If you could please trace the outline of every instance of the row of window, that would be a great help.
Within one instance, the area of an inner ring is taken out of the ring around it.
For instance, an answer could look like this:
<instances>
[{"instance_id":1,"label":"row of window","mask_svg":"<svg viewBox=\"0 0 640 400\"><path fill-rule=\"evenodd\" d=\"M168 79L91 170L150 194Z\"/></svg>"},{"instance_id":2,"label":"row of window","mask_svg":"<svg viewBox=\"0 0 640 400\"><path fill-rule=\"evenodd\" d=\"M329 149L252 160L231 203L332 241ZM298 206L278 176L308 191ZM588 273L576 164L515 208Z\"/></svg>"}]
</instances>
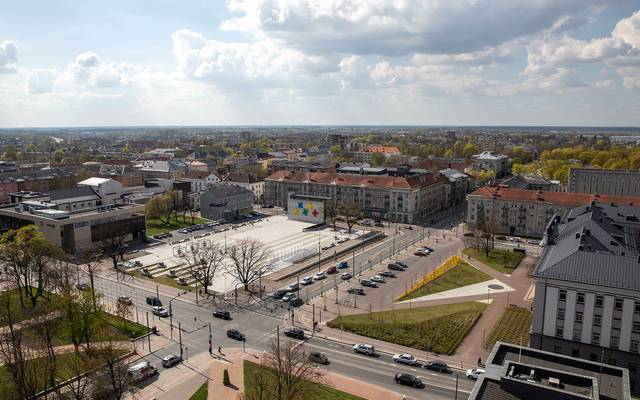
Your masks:
<instances>
[{"instance_id":1,"label":"row of window","mask_svg":"<svg viewBox=\"0 0 640 400\"><path fill-rule=\"evenodd\" d=\"M595 307L603 308L604 303L604 296L600 295L596 295L594 303ZM616 298L614 301L614 309L617 310L622 311L624 303L623 299ZM576 296L576 303L581 305L585 304L585 293L578 293ZM567 290L559 290L559 301L566 301L567 294ZM640 314L640 301L635 303L634 311L636 314Z\"/></svg>"}]
</instances>

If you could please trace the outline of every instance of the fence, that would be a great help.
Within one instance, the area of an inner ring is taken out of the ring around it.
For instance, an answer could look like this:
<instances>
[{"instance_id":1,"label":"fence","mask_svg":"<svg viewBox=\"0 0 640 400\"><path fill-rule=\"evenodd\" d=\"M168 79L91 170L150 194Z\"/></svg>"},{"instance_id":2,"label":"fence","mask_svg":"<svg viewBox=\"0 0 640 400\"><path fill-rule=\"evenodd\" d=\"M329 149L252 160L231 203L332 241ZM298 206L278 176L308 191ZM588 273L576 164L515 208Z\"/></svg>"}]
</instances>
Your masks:
<instances>
[{"instance_id":1,"label":"fence","mask_svg":"<svg viewBox=\"0 0 640 400\"><path fill-rule=\"evenodd\" d=\"M397 300L400 300L411 293L429 283L440 277L452 269L458 266L463 262L461 258L457 255L453 255L448 259L428 274L423 278L413 283L413 285L407 290L398 297Z\"/></svg>"}]
</instances>

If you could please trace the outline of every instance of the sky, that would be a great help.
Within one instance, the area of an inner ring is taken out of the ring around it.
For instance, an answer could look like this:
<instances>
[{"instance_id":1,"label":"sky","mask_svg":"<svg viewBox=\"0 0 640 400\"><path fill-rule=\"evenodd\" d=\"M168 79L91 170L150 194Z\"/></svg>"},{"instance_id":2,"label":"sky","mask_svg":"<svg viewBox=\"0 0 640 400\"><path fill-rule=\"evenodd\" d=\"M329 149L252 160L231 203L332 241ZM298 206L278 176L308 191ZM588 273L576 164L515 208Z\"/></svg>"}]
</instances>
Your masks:
<instances>
[{"instance_id":1,"label":"sky","mask_svg":"<svg viewBox=\"0 0 640 400\"><path fill-rule=\"evenodd\" d=\"M0 0L0 127L151 125L320 125L327 124L640 126L640 0L180 0L109 0Z\"/></svg>"}]
</instances>

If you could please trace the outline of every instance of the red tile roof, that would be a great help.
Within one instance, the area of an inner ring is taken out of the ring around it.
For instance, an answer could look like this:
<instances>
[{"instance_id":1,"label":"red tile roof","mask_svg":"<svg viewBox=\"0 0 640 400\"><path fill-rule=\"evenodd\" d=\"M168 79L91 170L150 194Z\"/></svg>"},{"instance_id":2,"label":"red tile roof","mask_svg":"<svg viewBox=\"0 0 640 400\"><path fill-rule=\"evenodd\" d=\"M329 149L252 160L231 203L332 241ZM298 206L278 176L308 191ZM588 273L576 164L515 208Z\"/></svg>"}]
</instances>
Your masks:
<instances>
[{"instance_id":1,"label":"red tile roof","mask_svg":"<svg viewBox=\"0 0 640 400\"><path fill-rule=\"evenodd\" d=\"M395 154L399 154L400 152L398 148L394 146L369 146L365 148L360 152L371 153L376 153Z\"/></svg>"},{"instance_id":2,"label":"red tile roof","mask_svg":"<svg viewBox=\"0 0 640 400\"><path fill-rule=\"evenodd\" d=\"M590 204L592 201L606 203L627 204L640 205L640 198L636 197L603 195L580 193L540 191L499 187L497 188L491 187L482 187L469 195L487 198L495 197L500 199L530 202L541 202L552 204L574 205L576 206Z\"/></svg>"},{"instance_id":3,"label":"red tile roof","mask_svg":"<svg viewBox=\"0 0 640 400\"><path fill-rule=\"evenodd\" d=\"M352 174L344 174L333 171L325 172L278 171L266 178L266 180L279 181L320 183L329 185L333 184L341 186L364 186L374 188L387 188L408 189L417 188L430 185L444 180L443 176L439 174L425 174L406 177L379 176Z\"/></svg>"}]
</instances>

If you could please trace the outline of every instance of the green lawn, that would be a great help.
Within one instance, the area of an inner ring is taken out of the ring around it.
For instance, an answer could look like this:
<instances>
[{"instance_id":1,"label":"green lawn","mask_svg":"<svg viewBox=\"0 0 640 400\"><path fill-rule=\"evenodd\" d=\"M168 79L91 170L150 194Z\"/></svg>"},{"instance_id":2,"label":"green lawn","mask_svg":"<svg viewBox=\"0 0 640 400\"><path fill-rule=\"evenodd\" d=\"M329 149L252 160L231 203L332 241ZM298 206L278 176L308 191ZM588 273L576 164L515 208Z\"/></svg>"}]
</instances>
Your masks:
<instances>
[{"instance_id":1,"label":"green lawn","mask_svg":"<svg viewBox=\"0 0 640 400\"><path fill-rule=\"evenodd\" d=\"M461 262L455 267L447 272L443 275L399 299L400 300L408 300L436 293L477 283L486 281L491 279L491 277L465 262Z\"/></svg>"},{"instance_id":2,"label":"green lawn","mask_svg":"<svg viewBox=\"0 0 640 400\"><path fill-rule=\"evenodd\" d=\"M312 392L305 398L300 400L364 400L362 398L337 390L325 385L316 385ZM247 360L244 360L243 369L246 400L251 400L256 398L255 391L257 387L256 383L254 382L256 374L260 373L260 370L265 367ZM266 395L265 398L269 398L274 397Z\"/></svg>"},{"instance_id":3,"label":"green lawn","mask_svg":"<svg viewBox=\"0 0 640 400\"><path fill-rule=\"evenodd\" d=\"M80 363L80 370L84 372L98 367L102 364L96 352L86 354L82 353L77 357L72 351L71 353L58 354L56 363L58 372L58 381L63 381L71 378L75 375L74 370L71 366L75 359L79 357ZM5 365L0 366L0 399L7 400L19 400L17 391L8 367ZM43 381L38 383L41 388L40 390L44 389L44 372L38 375L43 377ZM125 350L119 350L120 354L124 355L129 351ZM38 358L31 361L36 364L38 363Z\"/></svg>"},{"instance_id":4,"label":"green lawn","mask_svg":"<svg viewBox=\"0 0 640 400\"><path fill-rule=\"evenodd\" d=\"M532 320L532 312L523 308L510 306L506 308L502 315L496 324L493 330L485 341L485 349L491 349L497 341L507 342L507 343L527 345L529 340L529 336Z\"/></svg>"},{"instance_id":5,"label":"green lawn","mask_svg":"<svg viewBox=\"0 0 640 400\"><path fill-rule=\"evenodd\" d=\"M328 322L328 326L333 328L342 329L361 335L422 350L431 350L436 353L447 354L452 354L485 309L488 305L475 302L466 302L453 304L360 314L338 317Z\"/></svg>"},{"instance_id":6,"label":"green lawn","mask_svg":"<svg viewBox=\"0 0 640 400\"><path fill-rule=\"evenodd\" d=\"M199 387L197 391L190 397L190 400L207 400L208 396L208 381L207 381Z\"/></svg>"},{"instance_id":7,"label":"green lawn","mask_svg":"<svg viewBox=\"0 0 640 400\"><path fill-rule=\"evenodd\" d=\"M499 272L506 274L511 274L515 268L519 265L520 261L524 258L524 253L495 249L490 252L488 258L483 250L478 251L476 248L465 248L463 253L472 257L491 267Z\"/></svg>"},{"instance_id":8,"label":"green lawn","mask_svg":"<svg viewBox=\"0 0 640 400\"><path fill-rule=\"evenodd\" d=\"M179 229L190 226L196 224L201 224L209 222L208 220L201 218L194 218L193 223L189 216L186 217L186 222L183 222L182 216L178 216L178 221L171 219L170 223L166 224L158 219L147 219L146 222L147 226L146 231L147 236L151 237L152 236L159 233L163 233Z\"/></svg>"},{"instance_id":9,"label":"green lawn","mask_svg":"<svg viewBox=\"0 0 640 400\"><path fill-rule=\"evenodd\" d=\"M49 307L50 301L55 295L50 293L45 292L44 297L39 297L36 302L36 306L33 307L30 299L24 297L24 291L22 291L24 300L25 308L20 307L19 292L17 289L14 289L1 293L2 296L8 296L10 299L10 304L12 311L17 313L16 321L22 321L27 320L52 311Z\"/></svg>"}]
</instances>

